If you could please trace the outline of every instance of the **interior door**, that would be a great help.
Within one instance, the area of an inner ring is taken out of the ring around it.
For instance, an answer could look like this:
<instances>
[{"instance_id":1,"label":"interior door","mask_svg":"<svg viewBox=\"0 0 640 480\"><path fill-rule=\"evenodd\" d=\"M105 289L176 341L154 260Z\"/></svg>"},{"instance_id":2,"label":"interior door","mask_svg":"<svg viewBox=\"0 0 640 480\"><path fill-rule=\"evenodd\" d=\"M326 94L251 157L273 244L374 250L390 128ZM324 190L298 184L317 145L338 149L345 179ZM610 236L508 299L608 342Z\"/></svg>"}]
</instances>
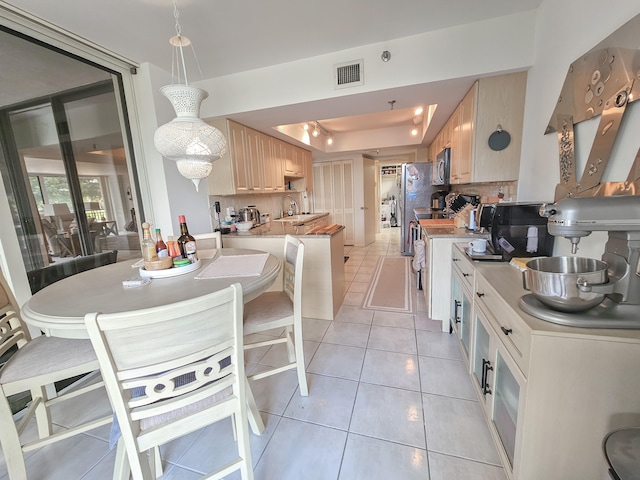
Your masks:
<instances>
[{"instance_id":1,"label":"interior door","mask_svg":"<svg viewBox=\"0 0 640 480\"><path fill-rule=\"evenodd\" d=\"M374 242L376 237L376 228L378 224L376 220L378 217L376 213L377 198L376 189L376 167L374 159L365 159L363 161L364 207L363 205L364 217L364 242L366 246Z\"/></svg>"}]
</instances>

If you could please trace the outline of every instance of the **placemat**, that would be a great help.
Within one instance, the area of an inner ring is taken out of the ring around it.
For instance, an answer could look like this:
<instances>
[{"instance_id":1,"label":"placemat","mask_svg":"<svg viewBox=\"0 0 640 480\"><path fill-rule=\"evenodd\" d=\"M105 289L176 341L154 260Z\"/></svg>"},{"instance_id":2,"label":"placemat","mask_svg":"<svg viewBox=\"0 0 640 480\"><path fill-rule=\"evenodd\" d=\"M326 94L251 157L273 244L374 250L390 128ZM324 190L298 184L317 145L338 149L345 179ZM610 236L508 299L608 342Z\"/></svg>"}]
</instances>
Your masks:
<instances>
[{"instance_id":1,"label":"placemat","mask_svg":"<svg viewBox=\"0 0 640 480\"><path fill-rule=\"evenodd\" d=\"M235 277L256 276L260 275L265 265L269 255L267 252L262 254L238 255L230 255L220 256L216 259L200 273L194 279L205 279L216 278Z\"/></svg>"}]
</instances>

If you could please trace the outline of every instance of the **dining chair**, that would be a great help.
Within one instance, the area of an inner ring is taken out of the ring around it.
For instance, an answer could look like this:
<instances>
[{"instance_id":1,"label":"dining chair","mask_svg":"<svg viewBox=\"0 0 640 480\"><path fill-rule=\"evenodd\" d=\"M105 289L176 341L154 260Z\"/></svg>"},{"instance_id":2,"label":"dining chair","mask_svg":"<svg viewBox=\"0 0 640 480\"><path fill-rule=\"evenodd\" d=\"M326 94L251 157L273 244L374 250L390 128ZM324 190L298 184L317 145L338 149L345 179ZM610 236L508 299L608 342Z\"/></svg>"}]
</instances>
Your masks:
<instances>
[{"instance_id":1,"label":"dining chair","mask_svg":"<svg viewBox=\"0 0 640 480\"><path fill-rule=\"evenodd\" d=\"M201 297L164 306L113 314L90 313L85 316L85 323L98 358L106 387L121 433L116 454L115 472L122 478L129 478L129 468L135 480L156 478L154 450L161 445L231 416L237 440L238 456L205 478L220 479L239 469L244 480L253 479L248 432L247 403L247 383L244 371L242 335L242 288L239 283Z\"/></svg>"},{"instance_id":2,"label":"dining chair","mask_svg":"<svg viewBox=\"0 0 640 480\"><path fill-rule=\"evenodd\" d=\"M213 256L214 250L222 248L222 237L220 231L216 232L207 233L199 234L194 234L192 235L196 241L197 249L199 253L199 258L209 258Z\"/></svg>"},{"instance_id":3,"label":"dining chair","mask_svg":"<svg viewBox=\"0 0 640 480\"><path fill-rule=\"evenodd\" d=\"M296 238L290 235L286 235L284 244L283 265L283 287L282 291L265 292L255 299L247 303L244 310L244 320L245 350L271 345L286 343L289 364L268 369L249 376L249 380L256 380L292 369L296 369L301 396L308 396L308 388L305 367L302 331L302 277L304 254L304 244ZM247 336L258 333L264 333L269 331L274 334L275 338L253 342L247 341Z\"/></svg>"},{"instance_id":4,"label":"dining chair","mask_svg":"<svg viewBox=\"0 0 640 480\"><path fill-rule=\"evenodd\" d=\"M4 277L0 273L0 357L9 359L0 368L0 442L6 463L9 478L13 480L27 479L24 454L44 446L110 423L113 418L112 414L53 433L51 407L58 404L102 387L102 381L86 385L80 388L73 386L54 397L48 394L54 383L96 371L100 368L90 340L39 336L32 339L27 327L21 318L17 303ZM30 392L31 399L21 419L15 423L9 397ZM39 438L35 440L26 440L25 428L34 417L36 422Z\"/></svg>"}]
</instances>

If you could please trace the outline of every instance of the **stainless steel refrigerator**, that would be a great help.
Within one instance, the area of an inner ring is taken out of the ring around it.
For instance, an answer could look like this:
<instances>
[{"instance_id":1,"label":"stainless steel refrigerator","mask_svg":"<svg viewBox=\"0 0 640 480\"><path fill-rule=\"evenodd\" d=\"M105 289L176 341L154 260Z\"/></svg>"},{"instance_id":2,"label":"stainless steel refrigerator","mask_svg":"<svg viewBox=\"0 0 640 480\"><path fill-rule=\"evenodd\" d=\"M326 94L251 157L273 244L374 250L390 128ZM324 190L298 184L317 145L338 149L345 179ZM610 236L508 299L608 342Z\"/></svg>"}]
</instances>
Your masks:
<instances>
[{"instance_id":1,"label":"stainless steel refrigerator","mask_svg":"<svg viewBox=\"0 0 640 480\"><path fill-rule=\"evenodd\" d=\"M402 165L401 185L401 192L398 204L398 216L402 242L401 251L402 255L413 255L413 242L417 234L419 238L419 229L411 228L411 222L415 221L414 208L430 208L432 195L437 190L443 186L432 186L432 163L427 163L414 163Z\"/></svg>"}]
</instances>

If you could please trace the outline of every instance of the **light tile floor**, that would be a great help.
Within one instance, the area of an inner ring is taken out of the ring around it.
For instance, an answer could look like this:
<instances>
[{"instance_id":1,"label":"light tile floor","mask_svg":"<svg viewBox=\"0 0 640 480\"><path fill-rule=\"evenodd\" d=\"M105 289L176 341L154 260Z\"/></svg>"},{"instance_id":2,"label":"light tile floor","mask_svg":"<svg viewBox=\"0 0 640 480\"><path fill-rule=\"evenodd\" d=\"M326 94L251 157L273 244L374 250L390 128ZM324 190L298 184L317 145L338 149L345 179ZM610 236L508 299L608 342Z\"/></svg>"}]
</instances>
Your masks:
<instances>
[{"instance_id":1,"label":"light tile floor","mask_svg":"<svg viewBox=\"0 0 640 480\"><path fill-rule=\"evenodd\" d=\"M346 247L345 279L344 303L334 321L308 319L304 321L305 356L308 367L309 397L300 397L294 370L251 383L267 429L261 436L250 435L256 480L396 480L466 480L506 480L505 474L454 337L440 331L440 323L428 319L422 292L415 291L415 314L397 314L360 308L379 256L400 254L399 228L388 228L378 235L375 243L366 247ZM115 455L108 447L108 426L39 450L27 456L29 480L81 479L94 480L111 478ZM231 458L235 451L230 422L223 421L164 446L161 450L166 479L194 479ZM68 427L81 419L98 416L110 410L104 391L96 391L90 399L60 412L59 428ZM248 374L279 362L286 353L278 346L252 350L247 356ZM7 479L4 458L0 456L0 480Z\"/></svg>"}]
</instances>

